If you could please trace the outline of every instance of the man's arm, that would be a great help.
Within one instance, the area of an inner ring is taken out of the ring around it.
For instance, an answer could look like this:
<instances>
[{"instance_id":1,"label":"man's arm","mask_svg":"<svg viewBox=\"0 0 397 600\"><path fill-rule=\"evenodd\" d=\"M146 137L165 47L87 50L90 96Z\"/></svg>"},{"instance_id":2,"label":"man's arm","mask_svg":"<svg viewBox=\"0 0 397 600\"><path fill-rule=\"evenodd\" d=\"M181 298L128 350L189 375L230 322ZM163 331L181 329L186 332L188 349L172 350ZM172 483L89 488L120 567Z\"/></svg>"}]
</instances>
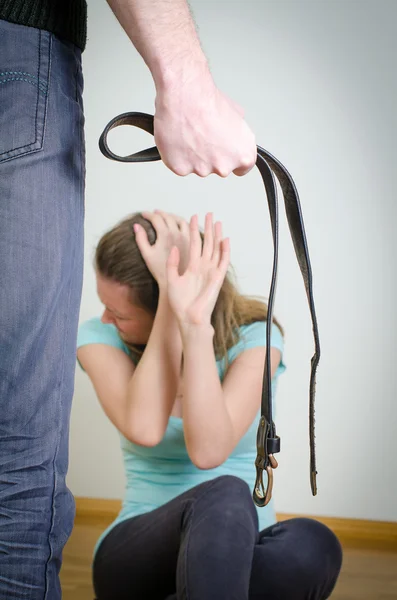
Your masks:
<instances>
[{"instance_id":1,"label":"man's arm","mask_svg":"<svg viewBox=\"0 0 397 600\"><path fill-rule=\"evenodd\" d=\"M202 50L193 20L186 0L107 0L117 18L150 70L156 87L155 140L164 163L178 175L186 175L193 172L201 176L208 176L211 172L225 177L232 172L238 175L244 175L254 166L256 158L256 147L254 135L244 120L242 109L217 89L210 72L206 58Z\"/></svg>"}]
</instances>

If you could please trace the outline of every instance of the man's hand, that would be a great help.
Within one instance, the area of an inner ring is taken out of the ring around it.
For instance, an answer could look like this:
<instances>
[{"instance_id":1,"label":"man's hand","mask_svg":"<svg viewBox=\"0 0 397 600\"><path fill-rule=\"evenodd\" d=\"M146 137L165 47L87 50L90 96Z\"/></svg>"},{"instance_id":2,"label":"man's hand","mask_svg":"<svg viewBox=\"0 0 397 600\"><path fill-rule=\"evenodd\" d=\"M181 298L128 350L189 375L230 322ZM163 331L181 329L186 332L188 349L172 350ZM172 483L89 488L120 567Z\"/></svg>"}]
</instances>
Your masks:
<instances>
[{"instance_id":1,"label":"man's hand","mask_svg":"<svg viewBox=\"0 0 397 600\"><path fill-rule=\"evenodd\" d=\"M243 110L214 86L210 73L205 73L191 74L186 81L177 80L157 89L156 108L154 123L154 134L156 143L163 161L175 174L183 176L192 173L205 177L213 173L226 178L232 171L237 175L245 175L255 164L257 153L254 135L243 118Z\"/></svg>"}]
</instances>

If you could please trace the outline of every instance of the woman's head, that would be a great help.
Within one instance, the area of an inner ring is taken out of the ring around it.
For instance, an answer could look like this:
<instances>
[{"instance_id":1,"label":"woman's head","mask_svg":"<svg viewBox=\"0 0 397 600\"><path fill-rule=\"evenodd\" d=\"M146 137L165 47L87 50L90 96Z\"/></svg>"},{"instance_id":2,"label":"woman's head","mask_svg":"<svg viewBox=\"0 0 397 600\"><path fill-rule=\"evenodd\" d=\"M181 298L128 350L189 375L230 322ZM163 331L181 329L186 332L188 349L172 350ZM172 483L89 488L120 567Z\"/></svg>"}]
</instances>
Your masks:
<instances>
[{"instance_id":1,"label":"woman's head","mask_svg":"<svg viewBox=\"0 0 397 600\"><path fill-rule=\"evenodd\" d=\"M155 243L156 233L151 223L143 217L141 213L136 213L127 217L102 237L96 249L95 262L98 295L105 307L102 319L104 323L113 323L117 328L123 340L136 356L141 354L148 340L158 305L159 289L156 281L146 265L136 242L133 225L137 223L145 229L150 245ZM227 351L239 340L238 331L239 326L265 320L267 315L267 307L262 301L241 295L233 282L230 273L225 278L213 312L211 321L215 331L214 340L214 347L217 358L226 357Z\"/></svg>"},{"instance_id":2,"label":"woman's head","mask_svg":"<svg viewBox=\"0 0 397 600\"><path fill-rule=\"evenodd\" d=\"M105 308L102 317L102 322L115 325L120 335L124 341L132 344L145 345L149 337L152 327L154 317L146 308L137 303L134 295L128 285L106 278L97 273L97 292L100 299Z\"/></svg>"},{"instance_id":3,"label":"woman's head","mask_svg":"<svg viewBox=\"0 0 397 600\"><path fill-rule=\"evenodd\" d=\"M156 234L150 222L143 218L141 214L137 213L125 219L104 235L98 243L95 254L95 267L97 279L97 289L98 295L105 308L102 318L103 323L111 323L115 325L124 341L129 345L141 347L147 343L157 308L159 291L157 283L148 269L135 240L133 225L138 222L147 231L149 242L153 244L156 238Z\"/></svg>"}]
</instances>

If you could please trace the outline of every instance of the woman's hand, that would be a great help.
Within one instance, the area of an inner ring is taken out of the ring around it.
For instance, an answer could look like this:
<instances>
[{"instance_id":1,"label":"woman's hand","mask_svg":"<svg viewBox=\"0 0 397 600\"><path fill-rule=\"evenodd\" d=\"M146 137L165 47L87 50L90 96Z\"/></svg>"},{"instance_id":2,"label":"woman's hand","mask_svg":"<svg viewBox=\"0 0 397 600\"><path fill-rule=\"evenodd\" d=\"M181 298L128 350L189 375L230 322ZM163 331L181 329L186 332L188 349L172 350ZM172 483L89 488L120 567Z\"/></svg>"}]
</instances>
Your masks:
<instances>
[{"instance_id":1,"label":"woman's hand","mask_svg":"<svg viewBox=\"0 0 397 600\"><path fill-rule=\"evenodd\" d=\"M203 243L199 232L197 215L192 217L190 223L190 243L189 260L187 268L182 275L178 272L180 261L180 253L176 245L172 248L167 263L167 286L169 303L177 319L180 326L203 325L210 325L213 311L230 262L230 253L229 238L222 240L222 225L219 221L213 225L212 214L206 214L204 237Z\"/></svg>"},{"instance_id":2,"label":"woman's hand","mask_svg":"<svg viewBox=\"0 0 397 600\"><path fill-rule=\"evenodd\" d=\"M160 288L165 287L167 282L166 269L167 260L171 250L175 245L181 257L179 268L179 273L183 274L186 269L189 256L190 236L188 223L182 218L156 209L153 213L144 211L141 215L151 223L156 232L156 241L152 246L149 242L145 229L136 223L134 226L136 241L139 249L150 271L157 282Z\"/></svg>"}]
</instances>

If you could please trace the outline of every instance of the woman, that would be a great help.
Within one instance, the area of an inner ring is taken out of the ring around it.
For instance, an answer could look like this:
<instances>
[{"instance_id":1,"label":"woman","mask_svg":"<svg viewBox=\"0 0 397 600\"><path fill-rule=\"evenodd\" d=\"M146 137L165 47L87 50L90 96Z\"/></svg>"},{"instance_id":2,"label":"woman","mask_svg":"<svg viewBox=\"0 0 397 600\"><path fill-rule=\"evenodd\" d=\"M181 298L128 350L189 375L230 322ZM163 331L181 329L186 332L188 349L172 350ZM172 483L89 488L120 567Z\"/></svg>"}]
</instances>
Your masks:
<instances>
[{"instance_id":1,"label":"woman","mask_svg":"<svg viewBox=\"0 0 397 600\"><path fill-rule=\"evenodd\" d=\"M98 295L105 307L102 319L92 319L80 325L77 360L91 379L104 411L120 432L128 488L121 513L96 544L93 568L94 587L98 600L254 600L313 600L329 598L341 566L341 548L333 533L320 523L307 519L296 519L277 524L272 503L257 511L250 495L255 476L256 436L265 355L266 305L239 294L227 274L230 252L228 239L222 239L221 223L213 223L211 214L206 215L204 235L199 232L197 216L191 217L190 226L181 218L159 211L132 215L102 237L96 250L95 262ZM281 328L274 323L271 332L272 386L285 368L282 361L283 338Z\"/></svg>"}]
</instances>

